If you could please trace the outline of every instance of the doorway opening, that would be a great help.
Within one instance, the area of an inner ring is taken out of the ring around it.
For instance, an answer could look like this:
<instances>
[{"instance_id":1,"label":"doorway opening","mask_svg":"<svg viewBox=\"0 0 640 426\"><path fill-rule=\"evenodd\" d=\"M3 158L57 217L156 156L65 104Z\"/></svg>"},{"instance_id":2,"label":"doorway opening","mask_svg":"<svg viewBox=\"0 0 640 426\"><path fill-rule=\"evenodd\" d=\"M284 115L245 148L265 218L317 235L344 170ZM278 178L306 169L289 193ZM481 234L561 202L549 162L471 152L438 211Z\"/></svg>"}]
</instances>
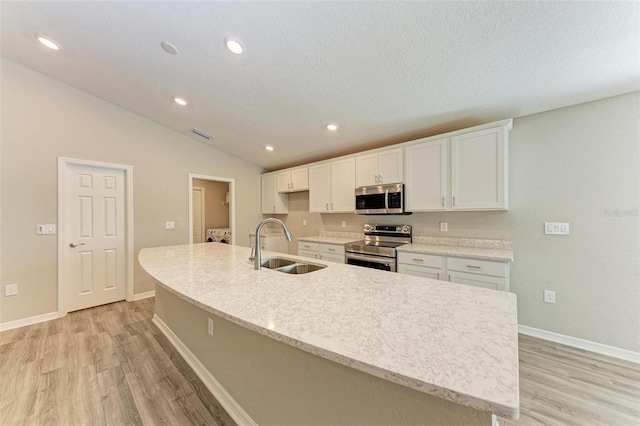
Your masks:
<instances>
[{"instance_id":1,"label":"doorway opening","mask_svg":"<svg viewBox=\"0 0 640 426\"><path fill-rule=\"evenodd\" d=\"M194 174L189 174L189 244L212 242L218 242L230 244L235 244L235 180L231 178Z\"/></svg>"}]
</instances>

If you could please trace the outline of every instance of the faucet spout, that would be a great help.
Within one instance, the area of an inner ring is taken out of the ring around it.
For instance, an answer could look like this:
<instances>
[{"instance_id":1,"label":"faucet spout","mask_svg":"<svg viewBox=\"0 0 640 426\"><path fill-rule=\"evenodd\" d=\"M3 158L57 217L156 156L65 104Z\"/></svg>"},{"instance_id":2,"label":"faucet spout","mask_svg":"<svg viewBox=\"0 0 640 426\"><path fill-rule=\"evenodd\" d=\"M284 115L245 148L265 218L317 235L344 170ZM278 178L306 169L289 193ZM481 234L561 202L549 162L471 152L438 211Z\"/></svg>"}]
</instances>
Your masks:
<instances>
[{"instance_id":1,"label":"faucet spout","mask_svg":"<svg viewBox=\"0 0 640 426\"><path fill-rule=\"evenodd\" d=\"M255 255L253 259L249 259L254 261L254 270L261 270L261 256L260 237L260 233L263 226L267 223L277 223L283 228L285 236L288 242L292 240L292 236L290 232L284 223L280 219L272 218L267 218L260 222L256 229L255 238L256 238L255 245Z\"/></svg>"}]
</instances>

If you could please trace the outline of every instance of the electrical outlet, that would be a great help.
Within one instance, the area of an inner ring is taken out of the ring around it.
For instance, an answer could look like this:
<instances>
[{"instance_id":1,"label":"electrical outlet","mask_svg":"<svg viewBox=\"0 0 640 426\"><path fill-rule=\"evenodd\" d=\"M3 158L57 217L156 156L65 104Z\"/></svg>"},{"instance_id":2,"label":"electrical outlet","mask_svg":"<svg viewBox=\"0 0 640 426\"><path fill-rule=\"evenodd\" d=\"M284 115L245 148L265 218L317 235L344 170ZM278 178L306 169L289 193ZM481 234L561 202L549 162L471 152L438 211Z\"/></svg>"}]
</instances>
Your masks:
<instances>
[{"instance_id":1,"label":"electrical outlet","mask_svg":"<svg viewBox=\"0 0 640 426\"><path fill-rule=\"evenodd\" d=\"M175 229L175 222L173 221L166 221L165 224L165 229L167 230L171 230Z\"/></svg>"},{"instance_id":2,"label":"electrical outlet","mask_svg":"<svg viewBox=\"0 0 640 426\"><path fill-rule=\"evenodd\" d=\"M440 222L440 231L443 232L448 232L448 222Z\"/></svg>"},{"instance_id":3,"label":"electrical outlet","mask_svg":"<svg viewBox=\"0 0 640 426\"><path fill-rule=\"evenodd\" d=\"M303 226L307 226L307 220L305 219L303 219Z\"/></svg>"},{"instance_id":4,"label":"electrical outlet","mask_svg":"<svg viewBox=\"0 0 640 426\"><path fill-rule=\"evenodd\" d=\"M211 336L213 336L214 332L214 323L212 318L208 318L208 334Z\"/></svg>"},{"instance_id":5,"label":"electrical outlet","mask_svg":"<svg viewBox=\"0 0 640 426\"><path fill-rule=\"evenodd\" d=\"M555 291L548 290L544 290L544 302L547 303L555 304L556 302L556 296Z\"/></svg>"},{"instance_id":6,"label":"electrical outlet","mask_svg":"<svg viewBox=\"0 0 640 426\"><path fill-rule=\"evenodd\" d=\"M46 234L56 234L56 225L54 224L46 224Z\"/></svg>"},{"instance_id":7,"label":"electrical outlet","mask_svg":"<svg viewBox=\"0 0 640 426\"><path fill-rule=\"evenodd\" d=\"M346 220L342 220L341 226L343 227L341 228L346 228Z\"/></svg>"},{"instance_id":8,"label":"electrical outlet","mask_svg":"<svg viewBox=\"0 0 640 426\"><path fill-rule=\"evenodd\" d=\"M569 228L569 223L551 222L544 222L544 233L547 235L570 235Z\"/></svg>"},{"instance_id":9,"label":"electrical outlet","mask_svg":"<svg viewBox=\"0 0 640 426\"><path fill-rule=\"evenodd\" d=\"M18 294L18 284L9 284L5 286L5 296L13 296Z\"/></svg>"}]
</instances>

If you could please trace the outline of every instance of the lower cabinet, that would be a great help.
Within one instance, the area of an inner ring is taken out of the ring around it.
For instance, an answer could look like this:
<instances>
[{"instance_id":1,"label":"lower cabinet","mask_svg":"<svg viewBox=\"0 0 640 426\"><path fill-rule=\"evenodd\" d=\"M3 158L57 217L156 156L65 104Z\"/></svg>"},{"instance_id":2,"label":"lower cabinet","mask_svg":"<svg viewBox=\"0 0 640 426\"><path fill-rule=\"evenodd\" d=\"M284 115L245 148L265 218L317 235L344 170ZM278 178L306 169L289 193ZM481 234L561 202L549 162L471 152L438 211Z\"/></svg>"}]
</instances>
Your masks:
<instances>
[{"instance_id":1,"label":"lower cabinet","mask_svg":"<svg viewBox=\"0 0 640 426\"><path fill-rule=\"evenodd\" d=\"M309 258L341 263L345 263L345 254L344 245L340 244L334 244L310 242L298 241L298 255Z\"/></svg>"},{"instance_id":2,"label":"lower cabinet","mask_svg":"<svg viewBox=\"0 0 640 426\"><path fill-rule=\"evenodd\" d=\"M418 276L497 290L510 291L509 280L509 263L464 258L433 255L418 253L398 252L398 272L410 275Z\"/></svg>"}]
</instances>

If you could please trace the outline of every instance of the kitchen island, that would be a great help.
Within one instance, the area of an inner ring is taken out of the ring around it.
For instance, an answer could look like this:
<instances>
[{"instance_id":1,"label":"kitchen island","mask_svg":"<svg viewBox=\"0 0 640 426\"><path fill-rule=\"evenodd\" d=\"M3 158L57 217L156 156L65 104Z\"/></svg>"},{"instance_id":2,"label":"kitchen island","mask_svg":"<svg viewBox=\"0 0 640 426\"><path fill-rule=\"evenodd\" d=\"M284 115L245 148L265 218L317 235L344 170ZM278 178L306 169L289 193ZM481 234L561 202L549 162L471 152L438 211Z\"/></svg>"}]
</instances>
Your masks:
<instances>
[{"instance_id":1,"label":"kitchen island","mask_svg":"<svg viewBox=\"0 0 640 426\"><path fill-rule=\"evenodd\" d=\"M516 420L519 410L516 298L513 294L335 263L315 261L328 267L303 275L292 275L269 269L255 270L248 260L250 248L211 243L143 249L139 255L140 264L157 281L155 322L189 361L225 407L239 423L288 424L491 424L491 414ZM283 256L305 262L310 260L297 256ZM282 254L263 252L263 258Z\"/></svg>"}]
</instances>

